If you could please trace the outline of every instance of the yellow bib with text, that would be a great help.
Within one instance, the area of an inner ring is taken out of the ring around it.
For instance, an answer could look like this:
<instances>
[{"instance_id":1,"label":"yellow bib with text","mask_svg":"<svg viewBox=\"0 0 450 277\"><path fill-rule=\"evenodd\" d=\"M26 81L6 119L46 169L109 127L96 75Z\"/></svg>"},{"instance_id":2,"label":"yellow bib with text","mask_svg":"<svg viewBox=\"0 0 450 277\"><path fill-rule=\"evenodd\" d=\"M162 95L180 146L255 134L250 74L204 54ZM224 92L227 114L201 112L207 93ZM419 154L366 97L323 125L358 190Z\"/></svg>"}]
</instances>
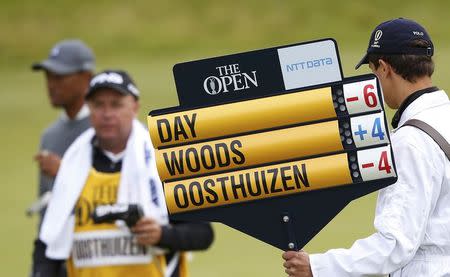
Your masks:
<instances>
[{"instance_id":1,"label":"yellow bib with text","mask_svg":"<svg viewBox=\"0 0 450 277\"><path fill-rule=\"evenodd\" d=\"M115 223L94 224L91 217L92 213L97 206L102 205L114 204L117 200L117 192L120 179L120 172L110 173L99 172L92 168L75 207L75 219L74 238L71 256L67 263L68 277L126 277L137 276L160 277L164 276L165 264L164 256L161 255L157 256L152 255L148 248L137 244L129 230L126 228L119 228Z\"/></svg>"}]
</instances>

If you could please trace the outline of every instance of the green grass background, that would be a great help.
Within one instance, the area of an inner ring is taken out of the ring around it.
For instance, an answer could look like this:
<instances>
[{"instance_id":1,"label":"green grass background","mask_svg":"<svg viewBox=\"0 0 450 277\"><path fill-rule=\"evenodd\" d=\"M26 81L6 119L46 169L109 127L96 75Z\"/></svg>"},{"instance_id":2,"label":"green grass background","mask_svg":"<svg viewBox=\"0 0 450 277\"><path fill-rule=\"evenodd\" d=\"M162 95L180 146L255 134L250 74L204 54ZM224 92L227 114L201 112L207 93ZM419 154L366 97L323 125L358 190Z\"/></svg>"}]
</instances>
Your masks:
<instances>
[{"instance_id":1,"label":"green grass background","mask_svg":"<svg viewBox=\"0 0 450 277\"><path fill-rule=\"evenodd\" d=\"M388 0L374 1L289 1L285 0L215 1L105 1L1 0L0 5L0 115L1 125L0 144L2 148L0 166L2 181L0 187L0 216L2 220L0 231L0 276L27 276L30 267L31 245L36 233L36 219L25 218L24 209L36 196L37 167L31 158L36 151L42 129L58 116L59 111L53 110L48 103L43 74L30 72L30 63L46 57L51 46L63 38L82 38L95 50L99 70L107 68L123 68L131 73L142 92L140 119L144 120L148 110L178 105L171 69L175 63L197 59L277 46L327 37L334 37L338 42L345 77L367 73L367 68L356 72L353 68L366 49L369 35L376 24L387 19L401 16L415 19L427 26L436 46L436 64L435 83L445 89L450 90L450 61L449 18L450 2L445 0L404 2ZM216 240L209 252L195 254L191 266L192 276L283 276L281 251L224 226L216 223ZM372 225L376 193L353 202L304 248L308 251L316 252L335 247L348 247L356 239L369 235L373 230Z\"/></svg>"}]
</instances>

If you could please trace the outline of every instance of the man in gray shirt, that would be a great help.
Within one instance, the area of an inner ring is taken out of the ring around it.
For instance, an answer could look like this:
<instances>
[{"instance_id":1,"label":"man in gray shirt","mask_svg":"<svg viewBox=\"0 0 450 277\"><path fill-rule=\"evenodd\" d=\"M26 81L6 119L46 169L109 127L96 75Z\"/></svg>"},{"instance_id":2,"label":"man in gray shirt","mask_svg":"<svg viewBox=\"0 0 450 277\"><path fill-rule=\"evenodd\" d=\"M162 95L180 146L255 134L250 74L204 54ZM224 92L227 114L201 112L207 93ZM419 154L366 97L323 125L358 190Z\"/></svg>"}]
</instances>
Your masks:
<instances>
[{"instance_id":1,"label":"man in gray shirt","mask_svg":"<svg viewBox=\"0 0 450 277\"><path fill-rule=\"evenodd\" d=\"M95 68L95 60L92 50L80 40L65 40L56 44L51 50L47 59L32 65L32 69L36 71L41 70L45 72L49 99L53 107L63 109L62 115L45 130L41 137L39 152L34 156L37 162L40 170L39 177L39 197L48 196L53 186L54 179L59 168L61 158L67 149L76 138L84 131L90 127L89 114L89 110L84 102L85 96L89 87L89 83ZM33 254L33 275L35 277L36 269L41 263L41 259L45 259L45 247L36 239ZM38 272L45 275L45 269L40 268ZM65 276L64 270L61 268L61 276ZM42 209L40 223L44 212Z\"/></svg>"}]
</instances>

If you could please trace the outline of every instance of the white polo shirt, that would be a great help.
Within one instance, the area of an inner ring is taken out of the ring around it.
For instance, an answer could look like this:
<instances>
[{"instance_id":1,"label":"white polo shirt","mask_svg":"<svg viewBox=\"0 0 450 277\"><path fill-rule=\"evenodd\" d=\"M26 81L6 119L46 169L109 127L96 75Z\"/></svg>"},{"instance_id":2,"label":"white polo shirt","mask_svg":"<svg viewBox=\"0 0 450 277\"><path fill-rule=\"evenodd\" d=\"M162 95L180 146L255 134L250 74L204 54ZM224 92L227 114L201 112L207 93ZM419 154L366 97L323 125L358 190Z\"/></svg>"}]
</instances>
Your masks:
<instances>
[{"instance_id":1,"label":"white polo shirt","mask_svg":"<svg viewBox=\"0 0 450 277\"><path fill-rule=\"evenodd\" d=\"M397 168L398 181L394 184L379 191L374 224L377 232L367 238L356 241L350 249L334 249L322 254L311 255L310 259L313 276L368 276L390 274L395 277L402 276L427 277L450 276L450 162L440 148L431 137L415 127L406 126L394 130L391 136L392 145ZM400 119L399 126L403 125L407 120L414 118L424 121L440 132L446 140L450 142L450 102L446 93L441 90L431 93L427 93L422 95L407 106Z\"/></svg>"}]
</instances>

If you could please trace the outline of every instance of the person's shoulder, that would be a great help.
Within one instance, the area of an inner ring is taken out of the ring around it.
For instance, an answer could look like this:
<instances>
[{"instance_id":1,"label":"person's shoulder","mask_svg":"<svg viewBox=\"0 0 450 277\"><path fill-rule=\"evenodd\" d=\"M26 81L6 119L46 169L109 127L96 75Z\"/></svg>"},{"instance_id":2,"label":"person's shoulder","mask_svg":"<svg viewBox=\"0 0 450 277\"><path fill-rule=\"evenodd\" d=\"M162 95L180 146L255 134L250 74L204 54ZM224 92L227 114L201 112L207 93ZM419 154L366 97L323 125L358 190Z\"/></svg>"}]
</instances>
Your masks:
<instances>
[{"instance_id":1,"label":"person's shoulder","mask_svg":"<svg viewBox=\"0 0 450 277\"><path fill-rule=\"evenodd\" d=\"M86 124L86 123L90 125L90 118L91 117L87 116L80 119L77 119L76 122L78 122L80 124Z\"/></svg>"},{"instance_id":2,"label":"person's shoulder","mask_svg":"<svg viewBox=\"0 0 450 277\"><path fill-rule=\"evenodd\" d=\"M422 112L416 115L415 118L425 122L442 134L446 138L450 139L450 126L449 122L450 116L450 102L446 102L441 105L433 107Z\"/></svg>"},{"instance_id":3,"label":"person's shoulder","mask_svg":"<svg viewBox=\"0 0 450 277\"><path fill-rule=\"evenodd\" d=\"M419 129L413 126L403 126L396 129L391 136L391 140L393 148L395 154L402 154L409 153L418 159L423 159L434 160L434 158L442 156L441 149L430 135ZM436 124L440 125L439 124L442 119L426 120L423 118L418 117L417 119L424 121L430 125L435 128Z\"/></svg>"},{"instance_id":4,"label":"person's shoulder","mask_svg":"<svg viewBox=\"0 0 450 277\"><path fill-rule=\"evenodd\" d=\"M43 131L41 135L42 140L45 140L54 137L59 131L62 123L60 118L58 118L47 126Z\"/></svg>"},{"instance_id":5,"label":"person's shoulder","mask_svg":"<svg viewBox=\"0 0 450 277\"><path fill-rule=\"evenodd\" d=\"M412 119L419 120L427 124L437 131L448 141L450 141L450 125L448 122L450 118L450 103L444 103L444 104L429 108L415 115L414 115ZM409 126L404 126L397 129L394 133L395 138L409 143L412 142L418 142L418 141L423 143L432 142L433 140L430 135L419 129L415 127Z\"/></svg>"},{"instance_id":6,"label":"person's shoulder","mask_svg":"<svg viewBox=\"0 0 450 277\"><path fill-rule=\"evenodd\" d=\"M95 134L95 131L93 127L91 127L81 133L73 142L69 147L67 150L65 155L70 152L77 151L84 145L89 144L90 144Z\"/></svg>"},{"instance_id":7,"label":"person's shoulder","mask_svg":"<svg viewBox=\"0 0 450 277\"><path fill-rule=\"evenodd\" d=\"M95 131L93 127L89 127L80 134L74 142L82 140L91 140L94 135L95 135Z\"/></svg>"},{"instance_id":8,"label":"person's shoulder","mask_svg":"<svg viewBox=\"0 0 450 277\"><path fill-rule=\"evenodd\" d=\"M417 149L425 151L428 146L432 141L432 140L427 134L413 126L403 126L398 128L392 133L391 138L392 145L394 146L394 149L399 147Z\"/></svg>"},{"instance_id":9,"label":"person's shoulder","mask_svg":"<svg viewBox=\"0 0 450 277\"><path fill-rule=\"evenodd\" d=\"M46 127L42 133L41 137L44 138L56 137L60 136L60 134L68 131L69 130L79 130L80 133L83 132L91 127L91 123L89 117L88 117L74 121L76 125L72 124L69 124L61 118L59 118L51 123L50 125Z\"/></svg>"},{"instance_id":10,"label":"person's shoulder","mask_svg":"<svg viewBox=\"0 0 450 277\"><path fill-rule=\"evenodd\" d=\"M92 128L92 125L89 117L88 117L81 119L77 120L78 125L78 129L81 129L79 130L84 131L90 128L91 126Z\"/></svg>"}]
</instances>

